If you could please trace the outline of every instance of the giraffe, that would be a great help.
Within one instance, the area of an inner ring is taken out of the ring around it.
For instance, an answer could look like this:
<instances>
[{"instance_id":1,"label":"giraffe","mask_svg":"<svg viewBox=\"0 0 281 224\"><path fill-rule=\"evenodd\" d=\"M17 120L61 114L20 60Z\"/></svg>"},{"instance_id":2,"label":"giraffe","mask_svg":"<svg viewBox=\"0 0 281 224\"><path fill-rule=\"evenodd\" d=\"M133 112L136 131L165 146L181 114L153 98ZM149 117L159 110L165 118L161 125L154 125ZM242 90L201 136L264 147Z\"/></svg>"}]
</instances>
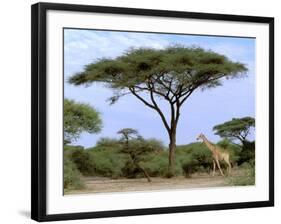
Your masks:
<instances>
[{"instance_id":1,"label":"giraffe","mask_svg":"<svg viewBox=\"0 0 281 224\"><path fill-rule=\"evenodd\" d=\"M218 146L212 143L201 133L197 138L197 140L198 140L202 139L204 143L207 147L212 153L213 161L213 177L215 174L216 164L222 176L224 176L224 174L221 169L220 165L220 161L225 161L228 167L227 168L228 174L230 174L231 170L231 164L229 158L229 152L227 152Z\"/></svg>"}]
</instances>

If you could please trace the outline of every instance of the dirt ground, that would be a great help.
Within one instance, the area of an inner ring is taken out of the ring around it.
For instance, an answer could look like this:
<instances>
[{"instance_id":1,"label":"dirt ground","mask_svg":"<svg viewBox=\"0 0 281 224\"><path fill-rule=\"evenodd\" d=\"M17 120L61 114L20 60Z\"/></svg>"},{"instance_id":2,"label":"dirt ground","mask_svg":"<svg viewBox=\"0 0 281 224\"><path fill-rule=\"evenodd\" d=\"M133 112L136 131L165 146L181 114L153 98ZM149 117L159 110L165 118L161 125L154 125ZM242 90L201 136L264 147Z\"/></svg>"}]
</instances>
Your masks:
<instances>
[{"instance_id":1,"label":"dirt ground","mask_svg":"<svg viewBox=\"0 0 281 224\"><path fill-rule=\"evenodd\" d=\"M146 178L126 179L113 179L97 177L83 177L83 181L85 182L85 188L81 190L73 190L65 192L66 195L71 194L99 193L112 192L144 191L158 190L181 189L200 188L209 187L219 187L228 185L225 177L219 176L217 173L214 177L207 174L199 174L192 176L192 178L179 177L169 178L171 179L157 177L151 178L152 182L148 182ZM235 172L232 176L239 176L239 173Z\"/></svg>"}]
</instances>

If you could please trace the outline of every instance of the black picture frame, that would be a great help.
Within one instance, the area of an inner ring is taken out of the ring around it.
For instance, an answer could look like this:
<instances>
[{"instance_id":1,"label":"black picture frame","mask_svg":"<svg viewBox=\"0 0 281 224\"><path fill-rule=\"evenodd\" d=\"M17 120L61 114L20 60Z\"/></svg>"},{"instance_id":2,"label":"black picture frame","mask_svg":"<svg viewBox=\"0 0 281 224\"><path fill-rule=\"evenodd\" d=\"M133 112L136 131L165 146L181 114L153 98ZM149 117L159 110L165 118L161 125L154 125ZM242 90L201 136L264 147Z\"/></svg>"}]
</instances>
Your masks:
<instances>
[{"instance_id":1,"label":"black picture frame","mask_svg":"<svg viewBox=\"0 0 281 224\"><path fill-rule=\"evenodd\" d=\"M31 173L32 177L31 184L31 218L37 221L72 220L77 219L140 215L200 211L246 208L263 207L274 206L274 18L249 16L202 13L175 11L169 11L145 9L110 7L67 4L44 3L32 4L32 15L31 19L32 33L32 44L31 55L32 63L31 68L32 76L31 91L32 95L31 116L32 138ZM165 207L107 211L60 214L54 214L50 215L46 213L46 146L47 142L46 137L47 120L46 107L46 35L46 14L48 10L57 10L93 13L105 13L131 15L185 18L226 21L262 23L269 25L269 116L269 200L265 201L261 201L237 203L214 204L189 206Z\"/></svg>"}]
</instances>

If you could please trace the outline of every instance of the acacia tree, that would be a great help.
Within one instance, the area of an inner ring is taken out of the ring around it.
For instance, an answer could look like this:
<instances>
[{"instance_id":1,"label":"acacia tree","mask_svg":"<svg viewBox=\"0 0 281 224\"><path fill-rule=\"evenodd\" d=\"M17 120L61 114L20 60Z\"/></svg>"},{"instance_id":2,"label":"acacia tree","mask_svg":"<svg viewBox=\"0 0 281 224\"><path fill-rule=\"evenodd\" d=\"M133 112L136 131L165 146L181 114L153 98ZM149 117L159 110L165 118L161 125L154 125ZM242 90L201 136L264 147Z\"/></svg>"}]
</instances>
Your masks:
<instances>
[{"instance_id":1,"label":"acacia tree","mask_svg":"<svg viewBox=\"0 0 281 224\"><path fill-rule=\"evenodd\" d=\"M149 142L144 141L144 139L139 134L137 130L130 128L126 128L119 130L117 133L121 135L121 137L120 141L123 145L123 146L121 150L122 153L128 154L131 160L132 164L142 172L149 182L151 182L151 181L150 177L146 171L140 164L140 162L144 160L144 156L148 153L153 151L155 149L148 144Z\"/></svg>"},{"instance_id":2,"label":"acacia tree","mask_svg":"<svg viewBox=\"0 0 281 224\"><path fill-rule=\"evenodd\" d=\"M136 129L128 128L124 128L120 130L116 133L119 134L123 137L121 137L121 141L123 141L128 149L129 145L129 140L132 139L143 139L142 136L141 137Z\"/></svg>"},{"instance_id":3,"label":"acacia tree","mask_svg":"<svg viewBox=\"0 0 281 224\"><path fill-rule=\"evenodd\" d=\"M214 130L216 135L220 135L219 136L224 138L228 138L232 140L235 139L239 140L242 144L243 147L248 142L247 138L250 134L251 128L255 127L255 119L251 117L244 117L242 118L234 118L231 120L217 125L213 127L213 131Z\"/></svg>"},{"instance_id":4,"label":"acacia tree","mask_svg":"<svg viewBox=\"0 0 281 224\"><path fill-rule=\"evenodd\" d=\"M112 59L100 59L93 63L86 65L84 71L74 75L68 81L75 85L88 85L94 82L100 82L105 84L114 90L114 95L110 98L110 102L114 103L121 97L130 94L134 96L144 104L158 113L169 136L169 172L172 176L174 172L177 127L180 115L181 108L184 103L196 89L205 89L220 86L222 78L238 78L248 70L243 63L233 62L223 55L197 47L186 47L177 45L161 49L145 48L131 49L119 57ZM168 103L170 110L170 114L165 114L159 105L157 98L163 99Z\"/></svg>"},{"instance_id":5,"label":"acacia tree","mask_svg":"<svg viewBox=\"0 0 281 224\"><path fill-rule=\"evenodd\" d=\"M102 121L100 117L100 115L94 108L87 104L79 103L76 102L72 100L66 99L64 99L64 137L65 143L67 143L77 139L83 131L90 133L97 133L101 131L102 125Z\"/></svg>"}]
</instances>

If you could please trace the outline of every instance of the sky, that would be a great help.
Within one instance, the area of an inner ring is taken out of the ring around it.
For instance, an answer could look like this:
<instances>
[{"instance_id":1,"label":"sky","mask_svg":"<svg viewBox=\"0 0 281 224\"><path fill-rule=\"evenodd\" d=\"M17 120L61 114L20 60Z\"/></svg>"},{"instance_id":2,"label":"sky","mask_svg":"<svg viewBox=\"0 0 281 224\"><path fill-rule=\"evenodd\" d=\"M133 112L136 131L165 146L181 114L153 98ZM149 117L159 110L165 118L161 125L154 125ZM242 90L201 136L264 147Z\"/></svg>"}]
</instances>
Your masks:
<instances>
[{"instance_id":1,"label":"sky","mask_svg":"<svg viewBox=\"0 0 281 224\"><path fill-rule=\"evenodd\" d=\"M203 133L210 141L215 142L219 141L220 137L214 134L212 129L216 125L232 119L247 116L255 117L255 39L251 38L227 37L174 34L144 33L73 29L64 29L64 97L70 99L80 102L86 103L94 107L101 115L103 122L103 126L102 131L98 134L93 134L83 133L80 137L74 144L92 148L101 137L118 138L116 132L123 128L132 128L137 129L144 138L155 138L161 140L167 146L169 142L167 133L159 116L155 111L147 107L135 97L130 95L120 98L118 102L113 105L109 105L107 99L113 95L113 91L100 84L93 84L88 87L82 86L74 86L67 83L68 78L78 72L82 72L85 65L96 62L99 58L114 58L121 55L129 48L148 47L162 49L170 45L179 44L186 46L198 46L224 55L233 61L237 61L245 64L248 69L246 78L237 79L223 80L223 85L215 88L203 91L199 90L195 91L183 105L177 131L177 145L186 144L196 141L198 134ZM163 99L159 102L163 111L168 112L168 106ZM249 139L254 139L253 130Z\"/></svg>"}]
</instances>

